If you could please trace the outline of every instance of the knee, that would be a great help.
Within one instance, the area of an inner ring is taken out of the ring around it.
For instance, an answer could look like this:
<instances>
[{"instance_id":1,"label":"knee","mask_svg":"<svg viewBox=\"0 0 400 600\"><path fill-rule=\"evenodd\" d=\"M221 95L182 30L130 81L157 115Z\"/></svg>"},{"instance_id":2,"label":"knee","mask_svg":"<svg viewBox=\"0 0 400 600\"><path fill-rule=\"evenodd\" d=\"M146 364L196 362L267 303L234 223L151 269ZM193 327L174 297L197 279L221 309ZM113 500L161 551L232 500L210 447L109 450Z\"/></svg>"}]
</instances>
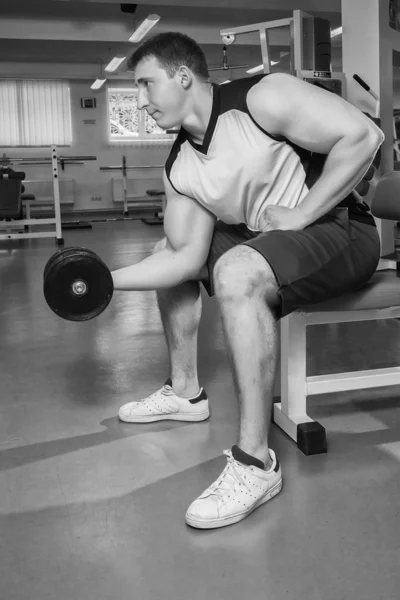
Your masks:
<instances>
[{"instance_id":1,"label":"knee","mask_svg":"<svg viewBox=\"0 0 400 600\"><path fill-rule=\"evenodd\" d=\"M218 299L224 301L233 300L237 300L259 296L274 303L277 296L277 283L271 268L265 259L256 251L246 246L238 246L227 252L220 257L215 266L213 274L215 293Z\"/></svg>"}]
</instances>

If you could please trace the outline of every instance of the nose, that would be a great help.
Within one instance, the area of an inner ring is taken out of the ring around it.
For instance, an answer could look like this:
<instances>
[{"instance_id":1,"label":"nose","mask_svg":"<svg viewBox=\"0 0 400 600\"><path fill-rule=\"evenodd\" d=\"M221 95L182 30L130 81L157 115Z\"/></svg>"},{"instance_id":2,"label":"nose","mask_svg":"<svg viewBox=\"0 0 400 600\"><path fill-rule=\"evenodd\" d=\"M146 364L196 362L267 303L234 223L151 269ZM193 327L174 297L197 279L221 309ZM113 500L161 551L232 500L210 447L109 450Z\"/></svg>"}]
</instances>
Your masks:
<instances>
[{"instance_id":1,"label":"nose","mask_svg":"<svg viewBox=\"0 0 400 600\"><path fill-rule=\"evenodd\" d=\"M140 110L144 108L149 104L146 91L142 88L142 89L139 88L137 99L137 103L138 107Z\"/></svg>"}]
</instances>

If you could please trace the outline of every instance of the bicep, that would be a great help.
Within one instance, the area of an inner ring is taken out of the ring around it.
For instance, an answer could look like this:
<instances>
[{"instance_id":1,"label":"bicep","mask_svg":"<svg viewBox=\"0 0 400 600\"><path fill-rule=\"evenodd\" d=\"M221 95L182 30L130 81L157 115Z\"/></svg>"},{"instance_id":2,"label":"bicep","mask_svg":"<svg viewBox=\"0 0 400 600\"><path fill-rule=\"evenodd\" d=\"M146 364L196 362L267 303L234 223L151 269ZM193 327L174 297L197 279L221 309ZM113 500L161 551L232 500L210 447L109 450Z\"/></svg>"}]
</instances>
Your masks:
<instances>
[{"instance_id":1,"label":"bicep","mask_svg":"<svg viewBox=\"0 0 400 600\"><path fill-rule=\"evenodd\" d=\"M215 223L215 216L208 211L195 200L184 195L178 193L173 189L164 173L164 184L166 195L166 205L164 213L164 229L167 241L167 246L174 251L179 252L183 251L189 253L193 261L200 267L205 263L209 250Z\"/></svg>"},{"instance_id":2,"label":"bicep","mask_svg":"<svg viewBox=\"0 0 400 600\"><path fill-rule=\"evenodd\" d=\"M327 154L338 141L346 137L356 140L371 138L378 146L383 140L383 135L380 129L365 115L351 104L335 94L289 75L278 73L264 79L249 92L248 101L249 110L254 119L266 130L275 135L281 135L299 146L316 153Z\"/></svg>"}]
</instances>

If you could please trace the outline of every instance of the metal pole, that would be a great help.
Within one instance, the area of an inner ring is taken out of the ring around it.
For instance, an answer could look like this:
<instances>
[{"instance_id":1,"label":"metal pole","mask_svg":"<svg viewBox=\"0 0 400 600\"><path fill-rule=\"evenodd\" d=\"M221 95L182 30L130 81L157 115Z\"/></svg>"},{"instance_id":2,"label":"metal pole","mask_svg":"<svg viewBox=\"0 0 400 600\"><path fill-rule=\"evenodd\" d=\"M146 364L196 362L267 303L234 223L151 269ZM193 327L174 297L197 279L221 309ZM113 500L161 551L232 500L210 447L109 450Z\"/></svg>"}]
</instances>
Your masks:
<instances>
[{"instance_id":1,"label":"metal pole","mask_svg":"<svg viewBox=\"0 0 400 600\"><path fill-rule=\"evenodd\" d=\"M60 201L60 194L58 172L58 164L56 147L54 146L52 149L52 171L53 181L54 203L55 208L56 230L56 234L57 240L62 240L61 212Z\"/></svg>"},{"instance_id":2,"label":"metal pole","mask_svg":"<svg viewBox=\"0 0 400 600\"><path fill-rule=\"evenodd\" d=\"M45 161L52 162L52 157L33 157L13 158L4 156L0 158L0 164L7 164L11 163L16 162L26 161L34 163L41 162ZM76 161L92 161L97 160L97 156L66 156L64 157L60 156L57 161L63 161L67 163L71 161L75 162Z\"/></svg>"},{"instance_id":3,"label":"metal pole","mask_svg":"<svg viewBox=\"0 0 400 600\"><path fill-rule=\"evenodd\" d=\"M295 71L308 70L311 62L313 69L315 63L314 56L313 41L314 19L313 15L299 9L293 11L293 37L294 59L294 67ZM304 19L307 19L307 26L305 27Z\"/></svg>"},{"instance_id":4,"label":"metal pole","mask_svg":"<svg viewBox=\"0 0 400 600\"><path fill-rule=\"evenodd\" d=\"M302 18L300 10L295 10L293 14L294 19L293 22L293 43L294 65L294 71L301 71L303 68L303 37Z\"/></svg>"},{"instance_id":5,"label":"metal pole","mask_svg":"<svg viewBox=\"0 0 400 600\"><path fill-rule=\"evenodd\" d=\"M250 33L263 30L270 29L287 26L290 24L291 18L282 19L273 21L262 22L250 25L242 26L228 29L220 30L220 36L236 35Z\"/></svg>"},{"instance_id":6,"label":"metal pole","mask_svg":"<svg viewBox=\"0 0 400 600\"><path fill-rule=\"evenodd\" d=\"M294 21L293 19L290 25L290 72L292 75L296 75L295 66L295 55L294 48L295 30L295 26Z\"/></svg>"},{"instance_id":7,"label":"metal pole","mask_svg":"<svg viewBox=\"0 0 400 600\"><path fill-rule=\"evenodd\" d=\"M50 158L49 160L41 162L42 161L33 162L29 161L25 162L20 162L19 161L18 166L29 166L46 165L50 165L52 164L52 160ZM82 161L76 161L76 162L69 161L65 164L73 165L71 164L77 165L81 165L85 163ZM57 162L61 163L61 160Z\"/></svg>"},{"instance_id":8,"label":"metal pole","mask_svg":"<svg viewBox=\"0 0 400 600\"><path fill-rule=\"evenodd\" d=\"M129 166L117 165L115 166L105 166L99 167L99 170L103 171L116 170L126 170L149 169L164 168L164 165L151 165L133 166Z\"/></svg>"},{"instance_id":9,"label":"metal pole","mask_svg":"<svg viewBox=\"0 0 400 600\"><path fill-rule=\"evenodd\" d=\"M260 31L260 40L262 56L263 61L264 73L268 75L271 71L271 66L270 55L268 35L268 31L265 29Z\"/></svg>"}]
</instances>

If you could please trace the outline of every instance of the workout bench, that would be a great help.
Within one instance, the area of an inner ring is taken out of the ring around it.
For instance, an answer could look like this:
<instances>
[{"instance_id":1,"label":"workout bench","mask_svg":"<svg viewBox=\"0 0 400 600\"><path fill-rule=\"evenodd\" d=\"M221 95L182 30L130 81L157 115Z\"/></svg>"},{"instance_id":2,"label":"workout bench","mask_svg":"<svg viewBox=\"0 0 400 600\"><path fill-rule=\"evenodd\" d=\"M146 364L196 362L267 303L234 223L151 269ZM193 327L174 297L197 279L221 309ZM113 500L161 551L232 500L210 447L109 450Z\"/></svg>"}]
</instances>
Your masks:
<instances>
[{"instance_id":1,"label":"workout bench","mask_svg":"<svg viewBox=\"0 0 400 600\"><path fill-rule=\"evenodd\" d=\"M379 387L400 384L400 367L384 368L307 377L306 372L306 327L312 325L384 319L400 319L400 262L394 253L387 256L382 256L376 272L368 283L359 290L294 312L281 320L280 385L280 402L274 404L273 421L296 442L299 449L307 455L327 452L326 432L322 425L312 420L307 413L307 397L314 394ZM376 218L400 221L400 172L393 171L384 175L377 183L371 202L371 212Z\"/></svg>"}]
</instances>

